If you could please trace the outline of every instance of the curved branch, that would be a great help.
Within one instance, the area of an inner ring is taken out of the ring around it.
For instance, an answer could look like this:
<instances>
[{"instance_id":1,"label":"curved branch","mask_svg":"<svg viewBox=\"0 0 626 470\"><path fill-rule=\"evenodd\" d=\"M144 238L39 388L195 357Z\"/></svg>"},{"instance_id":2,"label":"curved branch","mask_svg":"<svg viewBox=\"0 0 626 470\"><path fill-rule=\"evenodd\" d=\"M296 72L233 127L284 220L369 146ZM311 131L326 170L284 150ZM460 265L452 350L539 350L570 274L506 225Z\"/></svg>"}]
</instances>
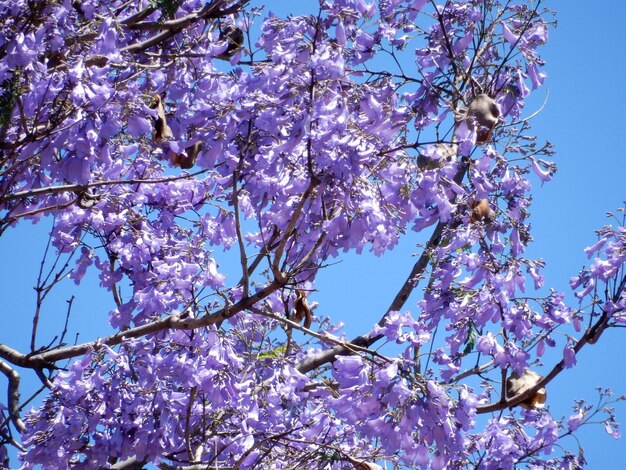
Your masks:
<instances>
[{"instance_id":1,"label":"curved branch","mask_svg":"<svg viewBox=\"0 0 626 470\"><path fill-rule=\"evenodd\" d=\"M477 407L476 412L480 414L488 413L502 410L506 408L515 406L536 394L538 390L545 387L566 368L564 359L561 359L546 376L541 379L536 385L530 388L523 393L507 399L503 396L499 402ZM610 324L608 323L612 316L604 311L600 318L592 327L587 329L585 333L573 347L575 355L587 344L594 344Z\"/></svg>"},{"instance_id":2,"label":"curved branch","mask_svg":"<svg viewBox=\"0 0 626 470\"><path fill-rule=\"evenodd\" d=\"M104 181L99 181L82 185L76 184L72 184L57 186L53 186L22 191L0 198L0 202L9 201L26 197L32 197L42 195L54 194L68 192L78 192L93 188L116 185L129 184L149 184L166 183L183 179L189 179L207 172L209 170L201 170L197 172L172 177L149 179L110 180Z\"/></svg>"},{"instance_id":3,"label":"curved branch","mask_svg":"<svg viewBox=\"0 0 626 470\"><path fill-rule=\"evenodd\" d=\"M320 181L317 177L313 176L310 183L302 195L298 204L294 210L292 217L284 233L284 237L277 247L271 267L274 275L279 280L282 276L279 269L279 265L290 236L294 230L306 203L316 187L319 185Z\"/></svg>"},{"instance_id":4,"label":"curved branch","mask_svg":"<svg viewBox=\"0 0 626 470\"><path fill-rule=\"evenodd\" d=\"M7 378L9 383L8 386L8 392L7 403L10 417L15 427L20 433L24 432L26 428L19 414L19 405L20 395L19 391L20 375L4 361L0 361L0 370Z\"/></svg>"}]
</instances>

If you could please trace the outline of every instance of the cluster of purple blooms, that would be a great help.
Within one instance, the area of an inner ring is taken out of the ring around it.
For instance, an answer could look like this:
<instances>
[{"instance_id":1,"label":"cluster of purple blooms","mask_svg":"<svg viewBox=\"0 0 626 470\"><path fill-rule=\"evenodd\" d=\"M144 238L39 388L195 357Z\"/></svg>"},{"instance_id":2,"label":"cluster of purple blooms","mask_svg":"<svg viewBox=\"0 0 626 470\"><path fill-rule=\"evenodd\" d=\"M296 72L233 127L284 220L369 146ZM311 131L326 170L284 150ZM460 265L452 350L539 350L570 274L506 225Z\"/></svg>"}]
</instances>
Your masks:
<instances>
[{"instance_id":1,"label":"cluster of purple blooms","mask_svg":"<svg viewBox=\"0 0 626 470\"><path fill-rule=\"evenodd\" d=\"M589 420L595 410L581 402L565 425L546 410L513 408L500 387L507 373L532 368L547 348L563 347L563 360L552 369L546 381L575 363L575 354L613 324L626 322L623 266L626 259L625 227L603 229L599 243L587 250L594 263L571 282L580 299L593 302L593 312L566 306L563 294L552 291L540 298L524 296L527 288L542 289L542 262L523 257L531 236L528 223L531 181L549 182L555 170L551 147L528 136L523 103L545 78L537 48L546 42L551 16L538 2L389 0L322 0L313 15L282 18L248 2L229 0L86 1L0 0L0 233L23 221L53 216L52 246L72 260L67 274L78 285L88 270L95 270L114 302L108 321L120 333L75 349L59 347L23 356L15 365L53 371L44 403L26 415L20 445L23 468L110 468L126 461L151 462L167 468L373 468L374 463L411 468L579 468L583 455L557 454L556 442ZM396 301L362 342L351 346L317 305L311 328L302 328L292 313L299 290L313 301L317 272L344 252L381 254L396 247L401 236L433 230L407 287L424 291L415 308ZM498 120L481 143L480 124L468 110L477 96L488 96ZM486 199L494 217L476 217L476 203ZM562 345L554 333L561 328L577 333ZM12 423L6 419L0 437L7 450ZM367 348L384 337L392 352ZM72 359L66 370L53 370L59 360ZM604 420L611 433L617 433L611 414ZM187 168L179 164L181 156L193 160ZM435 341L437 327L445 334Z\"/></svg>"}]
</instances>

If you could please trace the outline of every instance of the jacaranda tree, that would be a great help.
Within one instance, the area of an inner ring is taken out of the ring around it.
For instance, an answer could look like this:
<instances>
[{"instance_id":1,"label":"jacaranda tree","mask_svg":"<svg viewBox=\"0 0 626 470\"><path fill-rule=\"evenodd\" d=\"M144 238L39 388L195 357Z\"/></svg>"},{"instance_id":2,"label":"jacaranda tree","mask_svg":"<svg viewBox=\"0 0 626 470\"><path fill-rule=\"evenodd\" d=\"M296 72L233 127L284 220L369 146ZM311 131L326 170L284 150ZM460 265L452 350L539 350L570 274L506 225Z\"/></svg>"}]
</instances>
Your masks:
<instances>
[{"instance_id":1,"label":"jacaranda tree","mask_svg":"<svg viewBox=\"0 0 626 470\"><path fill-rule=\"evenodd\" d=\"M552 416L546 385L575 364L577 353L626 320L626 231L622 225L601 229L598 243L587 249L592 264L570 281L578 302L568 306L566 294L542 287L542 261L527 258L532 186L552 179L551 145L531 136L527 99L546 79L539 51L555 18L538 0L320 0L310 15L279 17L267 6L247 0L0 0L0 235L20 224L46 219L50 222L49 274L40 277L34 292L37 305L66 278L77 284L92 270L111 297L111 306L97 305L116 333L74 345L61 324L54 343L45 342L38 330L40 309L33 311L30 350L0 344L0 368L8 388L0 404L0 459L27 468L295 469L462 468L578 468L586 462L571 434L593 419L617 435L607 390L595 405L576 402L571 416ZM340 333L341 314L316 299L316 277L348 252L381 254L396 247L402 236L422 243L413 268L396 291L375 293L389 298L388 308L355 339ZM25 373L40 378L42 389L34 408L19 383Z\"/></svg>"}]
</instances>

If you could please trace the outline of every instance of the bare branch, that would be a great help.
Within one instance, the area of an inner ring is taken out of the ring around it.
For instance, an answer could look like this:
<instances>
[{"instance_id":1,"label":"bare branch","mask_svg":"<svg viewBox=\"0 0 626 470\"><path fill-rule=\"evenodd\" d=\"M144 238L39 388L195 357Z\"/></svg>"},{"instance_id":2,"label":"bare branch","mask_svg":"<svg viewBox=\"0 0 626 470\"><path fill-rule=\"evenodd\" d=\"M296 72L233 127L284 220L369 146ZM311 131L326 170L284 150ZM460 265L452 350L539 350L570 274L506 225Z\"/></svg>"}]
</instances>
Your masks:
<instances>
[{"instance_id":1,"label":"bare branch","mask_svg":"<svg viewBox=\"0 0 626 470\"><path fill-rule=\"evenodd\" d=\"M145 462L140 461L134 456L123 461L115 463L109 467L112 470L141 470L145 467Z\"/></svg>"},{"instance_id":2,"label":"bare branch","mask_svg":"<svg viewBox=\"0 0 626 470\"><path fill-rule=\"evenodd\" d=\"M189 179L207 172L209 170L202 170L195 172L172 177L151 179L108 180L95 182L82 185L74 184L31 189L8 195L0 199L0 201L10 201L22 198L42 195L55 194L67 192L76 192L83 191L87 189L94 188L117 185L149 184L166 183L176 181L183 179Z\"/></svg>"},{"instance_id":3,"label":"bare branch","mask_svg":"<svg viewBox=\"0 0 626 470\"><path fill-rule=\"evenodd\" d=\"M279 279L283 276L279 269L279 264L289 239L303 210L305 204L313 193L314 189L319 185L320 181L319 179L313 176L311 182L302 195L294 211L290 221L285 231L283 239L277 247L272 265L273 275Z\"/></svg>"},{"instance_id":4,"label":"bare branch","mask_svg":"<svg viewBox=\"0 0 626 470\"><path fill-rule=\"evenodd\" d=\"M23 433L26 428L19 414L19 405L20 395L19 391L20 375L4 361L0 361L0 370L7 378L9 383L8 386L8 393L7 402L10 418L18 432Z\"/></svg>"},{"instance_id":5,"label":"bare branch","mask_svg":"<svg viewBox=\"0 0 626 470\"><path fill-rule=\"evenodd\" d=\"M144 23L128 24L127 29L147 29L152 30L165 29L165 30L143 41L122 48L121 51L134 53L142 51L160 43L172 37L190 25L201 19L216 18L223 17L239 11L248 0L238 2L231 7L223 10L220 8L227 2L224 0L213 0L198 11L189 15L159 24L157 23Z\"/></svg>"}]
</instances>

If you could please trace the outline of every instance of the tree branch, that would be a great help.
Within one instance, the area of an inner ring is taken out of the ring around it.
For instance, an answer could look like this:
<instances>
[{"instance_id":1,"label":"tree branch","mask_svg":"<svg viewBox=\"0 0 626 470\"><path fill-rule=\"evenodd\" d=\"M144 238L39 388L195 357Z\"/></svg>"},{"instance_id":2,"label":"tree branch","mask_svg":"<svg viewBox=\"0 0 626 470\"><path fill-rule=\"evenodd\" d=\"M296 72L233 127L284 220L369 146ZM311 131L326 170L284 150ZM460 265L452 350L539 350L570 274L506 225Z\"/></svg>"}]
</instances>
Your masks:
<instances>
[{"instance_id":1,"label":"tree branch","mask_svg":"<svg viewBox=\"0 0 626 470\"><path fill-rule=\"evenodd\" d=\"M503 395L497 403L490 404L477 407L476 412L480 414L493 412L517 405L535 395L538 390L545 387L566 368L564 358L553 367L551 371L534 386L522 393L513 397L507 398ZM584 334L573 347L575 355L587 344L592 344L596 342L609 325L607 324L612 316L605 311L598 321L590 328Z\"/></svg>"},{"instance_id":2,"label":"tree branch","mask_svg":"<svg viewBox=\"0 0 626 470\"><path fill-rule=\"evenodd\" d=\"M142 51L160 43L174 36L190 25L201 19L225 17L238 11L246 4L248 0L239 1L229 8L223 10L219 9L224 5L225 0L213 0L195 13L192 13L183 17L161 23L143 23L129 24L126 29L165 29L165 30L143 41L122 48L120 52L128 52L133 53Z\"/></svg>"},{"instance_id":3,"label":"tree branch","mask_svg":"<svg viewBox=\"0 0 626 470\"><path fill-rule=\"evenodd\" d=\"M7 402L10 418L18 432L23 433L26 428L19 414L19 405L20 395L19 391L20 375L4 361L0 361L0 370L7 378L9 383L8 386L8 393Z\"/></svg>"},{"instance_id":4,"label":"tree branch","mask_svg":"<svg viewBox=\"0 0 626 470\"><path fill-rule=\"evenodd\" d=\"M73 358L82 355L103 345L112 346L117 345L129 338L137 338L169 329L192 330L219 323L252 306L273 293L284 285L278 281L273 281L251 296L247 297L232 305L228 305L211 314L196 318L182 318L178 316L169 316L165 318L119 332L109 336L92 341L64 348L55 349L34 355L27 355L20 353L6 345L0 343L0 357L16 365L27 368L54 368L54 363L60 360Z\"/></svg>"},{"instance_id":5,"label":"tree branch","mask_svg":"<svg viewBox=\"0 0 626 470\"><path fill-rule=\"evenodd\" d=\"M399 310L403 307L411 293L417 286L425 271L430 261L429 251L439 243L445 224L440 221L432 234L428 243L417 262L414 265L406 280L401 287L383 316L382 316L377 325L383 326L386 318L390 312ZM351 354L351 351L345 347L337 344L336 346L306 358L297 365L297 370L302 373L306 373L317 368L326 363L332 361L339 355ZM350 341L350 344L360 347L368 348L383 336L370 333L359 336Z\"/></svg>"},{"instance_id":6,"label":"tree branch","mask_svg":"<svg viewBox=\"0 0 626 470\"><path fill-rule=\"evenodd\" d=\"M207 172L209 170L201 170L197 172L172 177L149 179L110 180L104 181L99 181L82 185L74 184L47 187L27 190L7 195L7 196L0 198L0 202L5 202L27 197L33 197L42 195L55 194L67 192L79 192L88 189L107 186L127 184L127 185L136 184L149 184L166 183L176 181L183 179L189 179Z\"/></svg>"}]
</instances>

